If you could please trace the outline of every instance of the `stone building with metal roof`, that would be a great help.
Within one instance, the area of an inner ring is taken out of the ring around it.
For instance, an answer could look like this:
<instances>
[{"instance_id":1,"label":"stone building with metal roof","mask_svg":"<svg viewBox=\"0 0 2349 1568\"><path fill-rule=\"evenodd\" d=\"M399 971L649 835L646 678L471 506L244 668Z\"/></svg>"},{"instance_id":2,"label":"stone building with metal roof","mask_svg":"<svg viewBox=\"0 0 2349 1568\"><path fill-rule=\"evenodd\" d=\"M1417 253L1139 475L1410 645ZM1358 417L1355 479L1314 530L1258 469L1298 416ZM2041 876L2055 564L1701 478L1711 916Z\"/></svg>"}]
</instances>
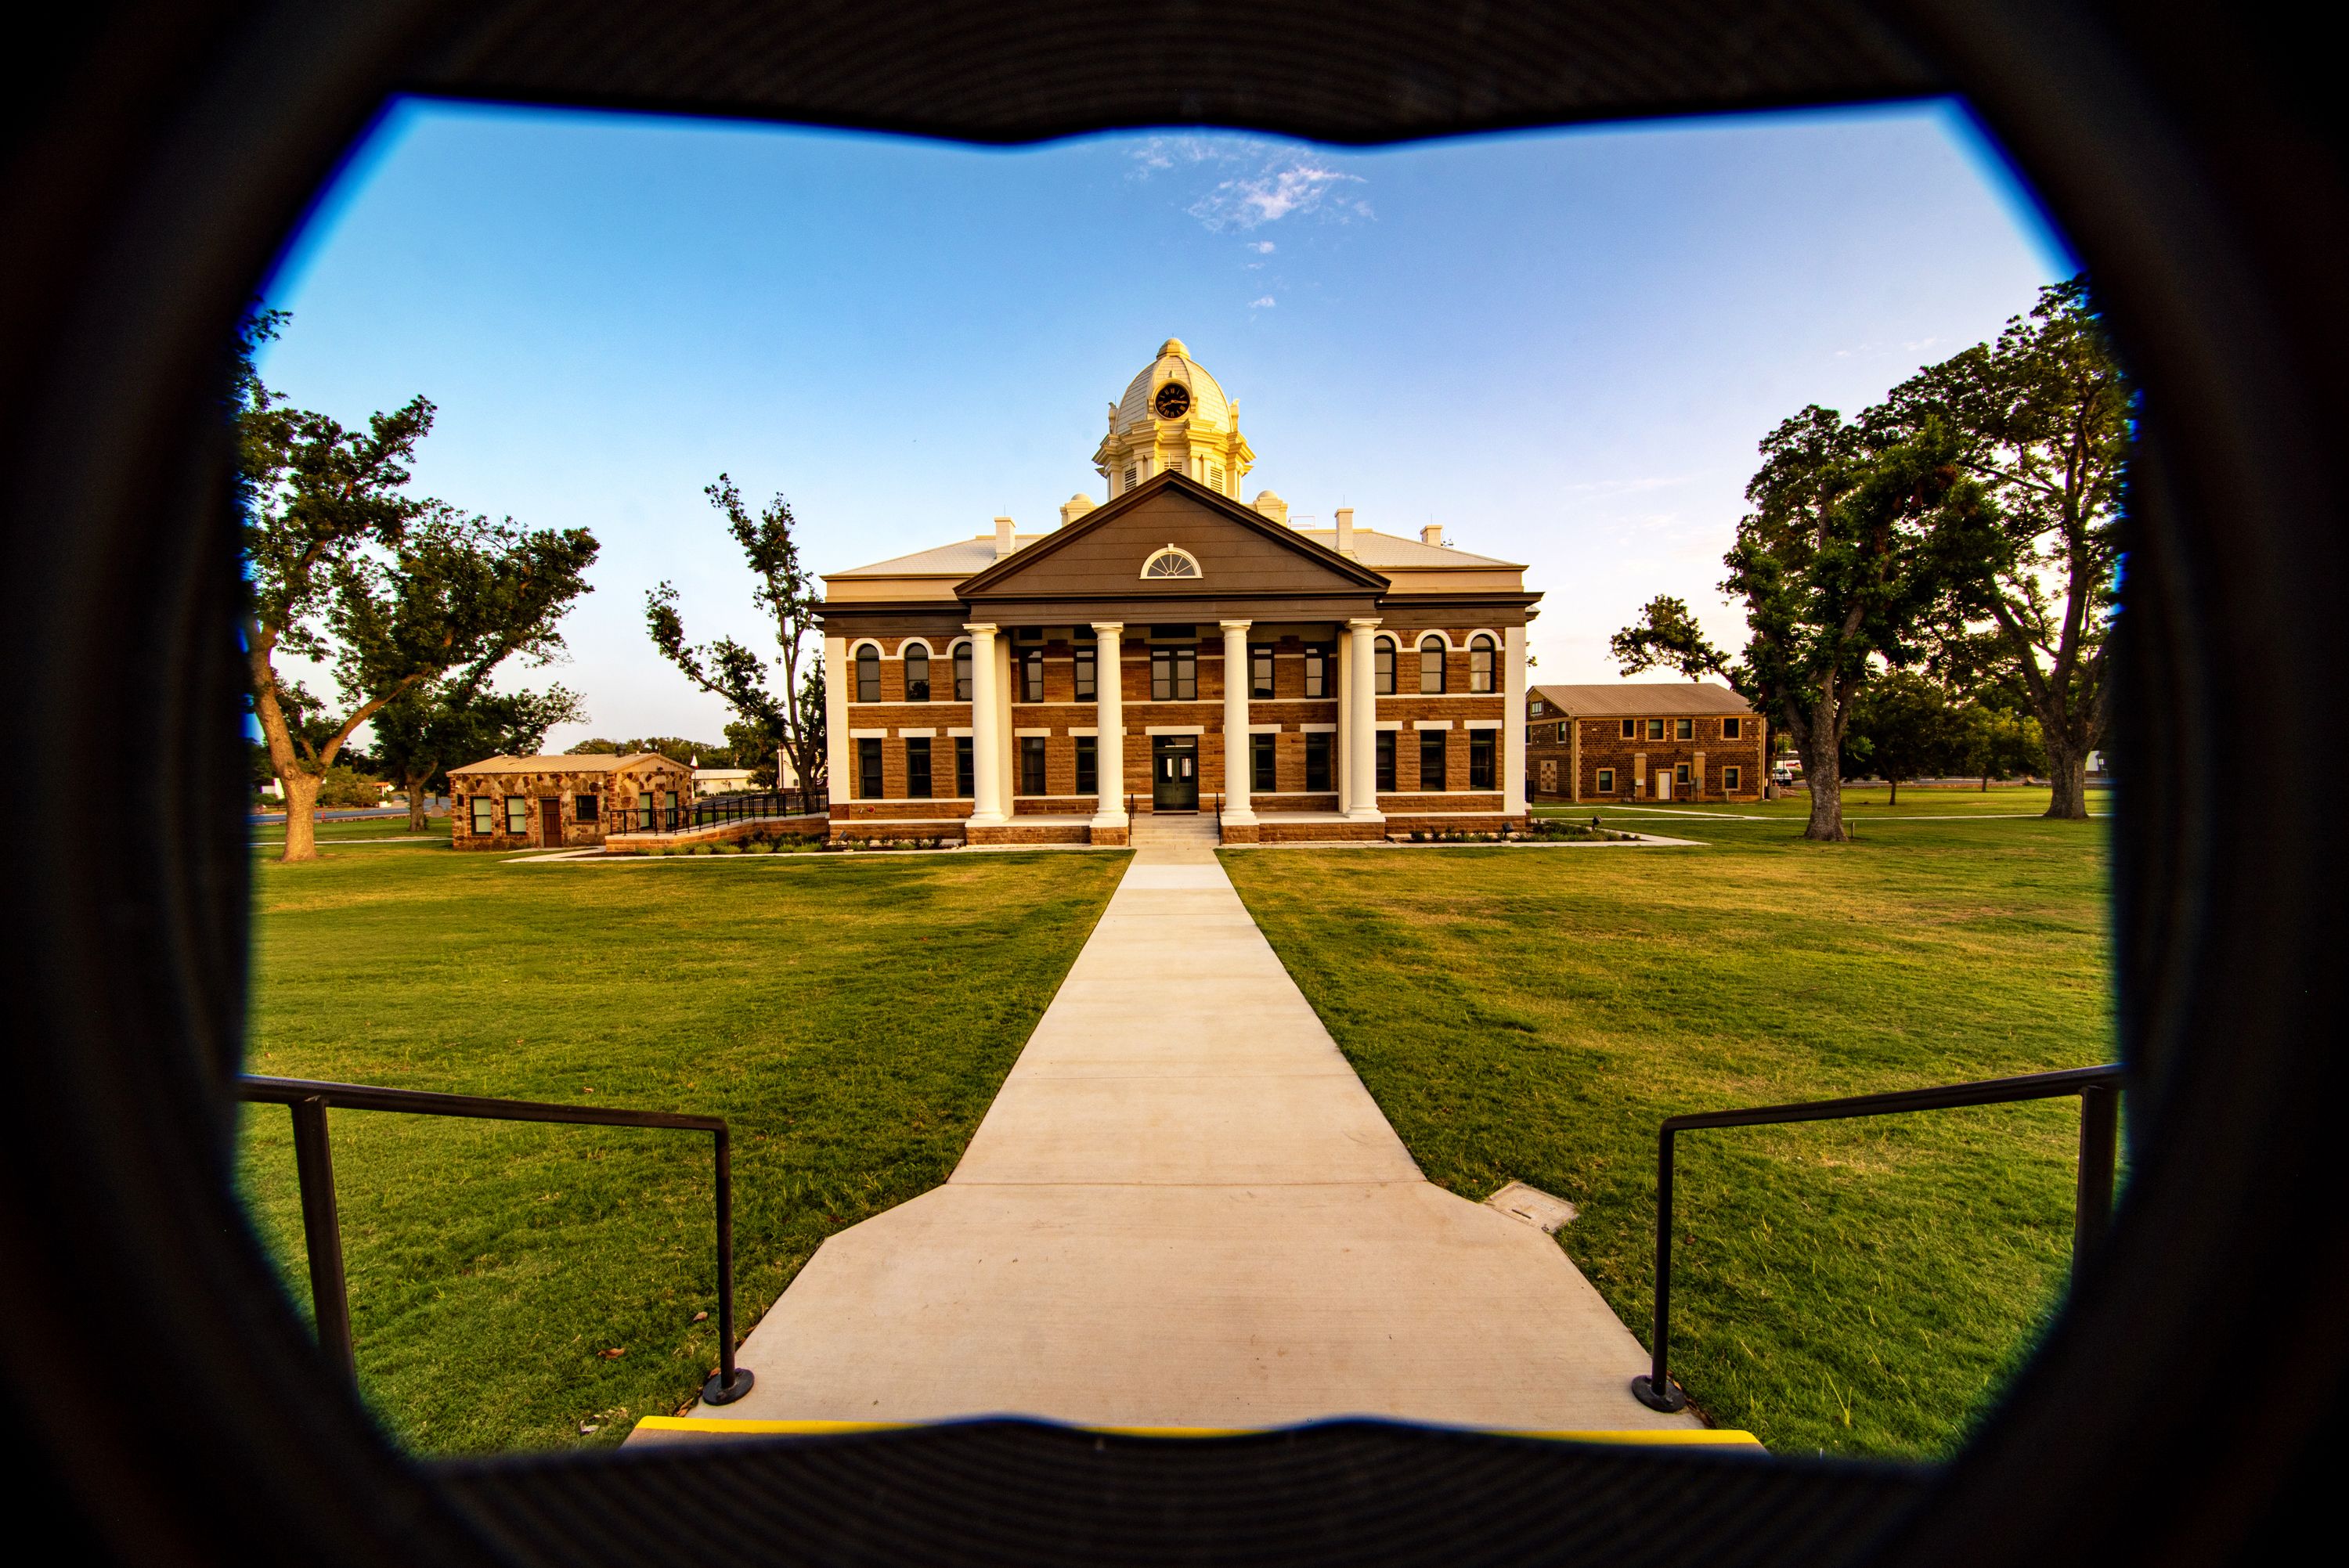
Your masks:
<instances>
[{"instance_id":1,"label":"stone building with metal roof","mask_svg":"<svg viewBox=\"0 0 2349 1568\"><path fill-rule=\"evenodd\" d=\"M1579 802L1649 800L1753 800L1762 799L1767 783L1767 722L1729 687L1713 682L1620 682L1591 685L1546 685L1532 688L1526 712L1527 788L1535 799Z\"/></svg>"},{"instance_id":2,"label":"stone building with metal roof","mask_svg":"<svg viewBox=\"0 0 2349 1568\"><path fill-rule=\"evenodd\" d=\"M1229 841L1370 838L1422 830L1495 830L1525 822L1526 631L1540 595L1525 589L1522 565L1454 548L1432 526L1413 538L1355 526L1352 508L1337 508L1327 529L1292 526L1287 502L1268 490L1239 499L1257 456L1239 431L1237 404L1173 338L1129 385L1092 459L1111 499L1071 498L1055 530L1024 532L999 516L992 532L827 576L823 618L832 830L834 837L962 836L973 842L1125 842L1134 815L1206 815Z\"/></svg>"},{"instance_id":3,"label":"stone building with metal roof","mask_svg":"<svg viewBox=\"0 0 2349 1568\"><path fill-rule=\"evenodd\" d=\"M453 847L462 850L581 847L601 845L610 833L657 830L677 824L693 799L693 769L655 752L626 755L497 756L449 770Z\"/></svg>"}]
</instances>

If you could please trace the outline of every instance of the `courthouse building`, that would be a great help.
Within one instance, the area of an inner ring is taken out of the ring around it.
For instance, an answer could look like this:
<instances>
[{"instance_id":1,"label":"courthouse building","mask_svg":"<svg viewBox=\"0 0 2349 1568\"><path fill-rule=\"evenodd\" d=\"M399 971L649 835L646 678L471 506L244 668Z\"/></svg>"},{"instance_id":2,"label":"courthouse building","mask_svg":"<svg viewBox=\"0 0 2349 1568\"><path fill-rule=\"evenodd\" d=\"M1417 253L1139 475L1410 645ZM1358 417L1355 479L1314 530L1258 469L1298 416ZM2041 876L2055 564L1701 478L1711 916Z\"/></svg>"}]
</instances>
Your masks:
<instances>
[{"instance_id":1,"label":"courthouse building","mask_svg":"<svg viewBox=\"0 0 2349 1568\"><path fill-rule=\"evenodd\" d=\"M1006 517L986 534L824 577L831 830L835 837L962 836L973 842L1124 842L1134 813L1198 813L1219 818L1226 841L1371 838L1434 829L1490 830L1525 821L1526 629L1539 596L1524 589L1522 566L1450 547L1433 527L1406 537L1354 526L1351 508L1336 509L1327 527L1292 526L1285 501L1268 490L1240 500L1254 458L1231 400L1178 340L1169 340L1113 406L1093 462L1112 499L1071 498L1052 531L1023 533Z\"/></svg>"}]
</instances>

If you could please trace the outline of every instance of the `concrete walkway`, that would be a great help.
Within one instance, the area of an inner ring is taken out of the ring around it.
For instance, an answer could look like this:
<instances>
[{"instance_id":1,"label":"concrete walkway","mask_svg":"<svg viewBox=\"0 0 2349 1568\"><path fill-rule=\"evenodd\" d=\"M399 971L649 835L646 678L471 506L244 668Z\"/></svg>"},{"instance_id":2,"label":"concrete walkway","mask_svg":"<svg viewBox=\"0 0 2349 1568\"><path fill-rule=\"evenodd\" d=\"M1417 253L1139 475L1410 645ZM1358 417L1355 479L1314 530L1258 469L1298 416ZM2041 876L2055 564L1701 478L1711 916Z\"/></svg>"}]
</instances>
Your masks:
<instances>
[{"instance_id":1,"label":"concrete walkway","mask_svg":"<svg viewBox=\"0 0 2349 1568\"><path fill-rule=\"evenodd\" d=\"M1646 1360L1638 1344L1549 1237L1532 1226L1428 1183L1244 908L1207 843L1155 843L1145 841L947 1185L829 1238L750 1336L740 1357L758 1377L748 1398L696 1416L752 1421L908 1421L1010 1412L1090 1425L1162 1428L1257 1427L1351 1413L1534 1431L1693 1428L1694 1418L1649 1412L1627 1390Z\"/></svg>"}]
</instances>

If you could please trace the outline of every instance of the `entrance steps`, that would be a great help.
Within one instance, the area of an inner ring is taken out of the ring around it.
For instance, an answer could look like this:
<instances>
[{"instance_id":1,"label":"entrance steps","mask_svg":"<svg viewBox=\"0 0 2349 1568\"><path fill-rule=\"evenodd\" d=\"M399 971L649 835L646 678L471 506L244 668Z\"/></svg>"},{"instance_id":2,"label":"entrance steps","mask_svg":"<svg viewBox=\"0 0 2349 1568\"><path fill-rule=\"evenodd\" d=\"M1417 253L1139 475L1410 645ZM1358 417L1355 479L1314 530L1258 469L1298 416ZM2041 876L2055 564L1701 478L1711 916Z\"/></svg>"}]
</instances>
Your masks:
<instances>
[{"instance_id":1,"label":"entrance steps","mask_svg":"<svg viewBox=\"0 0 2349 1568\"><path fill-rule=\"evenodd\" d=\"M1130 819L1130 844L1137 849L1148 846L1216 846L1219 841L1216 820L1211 814L1138 813Z\"/></svg>"}]
</instances>

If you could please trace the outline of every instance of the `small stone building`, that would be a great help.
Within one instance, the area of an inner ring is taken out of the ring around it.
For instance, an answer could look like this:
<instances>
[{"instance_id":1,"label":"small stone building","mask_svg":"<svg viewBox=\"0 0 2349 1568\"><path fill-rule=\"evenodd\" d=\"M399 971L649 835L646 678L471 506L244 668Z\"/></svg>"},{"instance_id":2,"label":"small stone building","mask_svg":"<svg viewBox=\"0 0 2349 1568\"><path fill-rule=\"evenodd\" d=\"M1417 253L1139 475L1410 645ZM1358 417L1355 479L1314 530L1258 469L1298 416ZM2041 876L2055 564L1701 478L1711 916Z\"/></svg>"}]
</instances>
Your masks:
<instances>
[{"instance_id":1,"label":"small stone building","mask_svg":"<svg viewBox=\"0 0 2349 1568\"><path fill-rule=\"evenodd\" d=\"M1768 727L1743 698L1724 686L1708 682L1625 683L1536 686L1527 694L1527 793L1537 799L1570 801L1757 800L1767 781Z\"/></svg>"},{"instance_id":2,"label":"small stone building","mask_svg":"<svg viewBox=\"0 0 2349 1568\"><path fill-rule=\"evenodd\" d=\"M672 823L693 799L693 769L653 752L627 755L497 756L449 771L453 847L465 851L599 846L608 833L646 830Z\"/></svg>"}]
</instances>

